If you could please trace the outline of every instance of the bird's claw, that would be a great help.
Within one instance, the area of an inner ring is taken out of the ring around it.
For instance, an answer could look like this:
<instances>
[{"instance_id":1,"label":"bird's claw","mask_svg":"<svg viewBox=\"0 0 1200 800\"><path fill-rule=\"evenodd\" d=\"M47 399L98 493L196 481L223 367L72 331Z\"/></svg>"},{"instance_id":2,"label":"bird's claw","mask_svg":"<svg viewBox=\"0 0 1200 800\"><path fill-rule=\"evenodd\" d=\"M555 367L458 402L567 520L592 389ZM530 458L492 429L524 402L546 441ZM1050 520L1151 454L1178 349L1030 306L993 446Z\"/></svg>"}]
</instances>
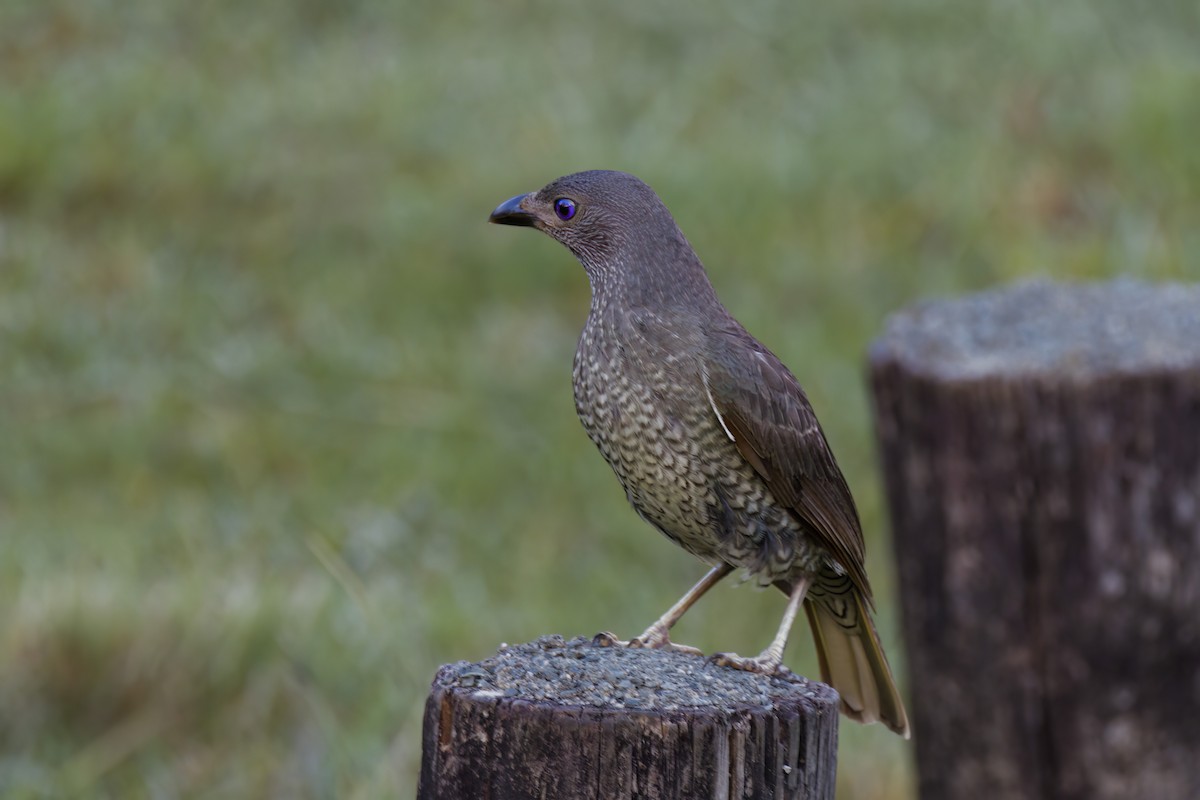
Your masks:
<instances>
[{"instance_id":1,"label":"bird's claw","mask_svg":"<svg viewBox=\"0 0 1200 800\"><path fill-rule=\"evenodd\" d=\"M672 642L669 637L669 627L656 623L630 642L629 646L642 648L662 650L690 655L703 655L702 651L697 648Z\"/></svg>"},{"instance_id":2,"label":"bird's claw","mask_svg":"<svg viewBox=\"0 0 1200 800\"><path fill-rule=\"evenodd\" d=\"M650 649L661 649L671 644L667 633L651 628L641 634L641 635L630 640L629 645L631 647Z\"/></svg>"},{"instance_id":3,"label":"bird's claw","mask_svg":"<svg viewBox=\"0 0 1200 800\"><path fill-rule=\"evenodd\" d=\"M593 636L592 645L598 647L622 647L644 649L654 649L693 655L703 655L703 651L691 646L677 644L671 641L667 635L656 635L649 631L636 638L626 641L620 640L614 633L603 631Z\"/></svg>"},{"instance_id":4,"label":"bird's claw","mask_svg":"<svg viewBox=\"0 0 1200 800\"><path fill-rule=\"evenodd\" d=\"M664 636L658 639L652 639L648 640L643 637L636 638L630 641L628 646L640 648L654 649L691 655L702 656L703 652L696 647L674 643L668 638Z\"/></svg>"},{"instance_id":5,"label":"bird's claw","mask_svg":"<svg viewBox=\"0 0 1200 800\"><path fill-rule=\"evenodd\" d=\"M735 653L723 653L717 653L710 657L710 662L717 666L721 666L764 675L790 675L790 670L779 661L768 656L762 655L753 658L740 656Z\"/></svg>"},{"instance_id":6,"label":"bird's claw","mask_svg":"<svg viewBox=\"0 0 1200 800\"><path fill-rule=\"evenodd\" d=\"M622 647L629 646L630 643L618 639L616 635L607 631L596 633L592 640L592 646L599 647Z\"/></svg>"}]
</instances>

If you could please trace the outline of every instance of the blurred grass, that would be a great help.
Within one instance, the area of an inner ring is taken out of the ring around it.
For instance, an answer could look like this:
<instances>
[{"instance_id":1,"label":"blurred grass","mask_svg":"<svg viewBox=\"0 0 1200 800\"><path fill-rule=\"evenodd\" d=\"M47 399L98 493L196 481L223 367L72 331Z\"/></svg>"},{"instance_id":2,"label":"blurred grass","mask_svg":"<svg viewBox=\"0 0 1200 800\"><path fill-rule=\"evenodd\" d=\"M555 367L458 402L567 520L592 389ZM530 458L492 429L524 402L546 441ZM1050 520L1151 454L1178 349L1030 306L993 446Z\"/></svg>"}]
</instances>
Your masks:
<instances>
[{"instance_id":1,"label":"blurred grass","mask_svg":"<svg viewBox=\"0 0 1200 800\"><path fill-rule=\"evenodd\" d=\"M421 703L435 666L547 632L639 631L703 570L630 514L620 490L574 420L568 370L588 291L579 267L553 242L484 223L496 202L583 167L627 168L656 186L705 260L725 301L804 381L861 502L885 639L903 675L862 366L862 352L888 312L925 296L958 293L1029 276L1200 279L1200 20L1194 3L883 2L819 3L383 3L10 0L0 7L0 796L409 797L414 788ZM679 638L706 648L756 652L772 634L783 603L769 594L725 587L683 621ZM840 798L911 798L909 748L882 730L843 724ZM812 672L808 634L798 629L788 661Z\"/></svg>"}]
</instances>

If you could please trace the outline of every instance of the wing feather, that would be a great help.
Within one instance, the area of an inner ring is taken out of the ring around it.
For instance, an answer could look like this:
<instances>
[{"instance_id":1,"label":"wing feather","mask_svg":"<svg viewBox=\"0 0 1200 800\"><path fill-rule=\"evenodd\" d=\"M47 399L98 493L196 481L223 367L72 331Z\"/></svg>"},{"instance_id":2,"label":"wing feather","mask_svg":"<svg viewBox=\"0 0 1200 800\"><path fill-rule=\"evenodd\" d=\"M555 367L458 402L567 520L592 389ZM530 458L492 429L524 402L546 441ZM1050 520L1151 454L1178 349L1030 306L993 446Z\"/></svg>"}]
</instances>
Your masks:
<instances>
[{"instance_id":1,"label":"wing feather","mask_svg":"<svg viewBox=\"0 0 1200 800\"><path fill-rule=\"evenodd\" d=\"M705 363L705 381L715 413L741 453L763 479L778 502L783 503L845 570L870 606L871 592L865 569L865 547L861 527L851 493L803 389L789 370L764 346L739 327L722 328L710 334Z\"/></svg>"}]
</instances>

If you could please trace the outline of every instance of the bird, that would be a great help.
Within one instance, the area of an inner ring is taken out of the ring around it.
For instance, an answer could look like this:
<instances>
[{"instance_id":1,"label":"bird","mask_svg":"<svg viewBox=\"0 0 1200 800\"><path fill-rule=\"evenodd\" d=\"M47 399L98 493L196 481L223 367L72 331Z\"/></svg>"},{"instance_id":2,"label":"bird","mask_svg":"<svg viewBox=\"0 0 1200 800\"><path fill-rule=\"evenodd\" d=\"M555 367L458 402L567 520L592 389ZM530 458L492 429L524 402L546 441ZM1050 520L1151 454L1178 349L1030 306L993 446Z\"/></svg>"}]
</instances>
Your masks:
<instances>
[{"instance_id":1,"label":"bird","mask_svg":"<svg viewBox=\"0 0 1200 800\"><path fill-rule=\"evenodd\" d=\"M614 471L636 513L672 541L710 566L708 573L640 636L621 645L699 652L670 641L669 630L701 596L736 569L761 586L775 586L789 598L778 631L768 647L753 658L725 652L713 657L721 665L766 674L782 673L784 649L799 608L804 609L812 631L822 680L839 692L841 713L861 723L879 722L908 739L911 733L907 715L872 619L873 598L865 567L865 544L854 500L803 388L781 360L743 328L720 301L702 263L661 198L642 180L621 171L593 170L562 176L539 190L507 199L489 214L491 223L535 228L564 245L581 262L591 286L590 308L574 356L572 378L575 407L584 430Z\"/></svg>"}]
</instances>

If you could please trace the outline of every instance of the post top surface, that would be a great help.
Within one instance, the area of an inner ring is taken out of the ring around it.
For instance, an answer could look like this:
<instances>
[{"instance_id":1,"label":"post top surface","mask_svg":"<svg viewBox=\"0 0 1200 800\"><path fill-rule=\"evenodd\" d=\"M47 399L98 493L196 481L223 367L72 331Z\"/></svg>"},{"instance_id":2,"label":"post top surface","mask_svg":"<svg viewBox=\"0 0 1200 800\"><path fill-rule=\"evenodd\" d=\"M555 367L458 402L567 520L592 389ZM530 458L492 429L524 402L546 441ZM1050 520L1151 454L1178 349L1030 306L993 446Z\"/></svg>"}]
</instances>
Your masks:
<instances>
[{"instance_id":1,"label":"post top surface","mask_svg":"<svg viewBox=\"0 0 1200 800\"><path fill-rule=\"evenodd\" d=\"M1107 283L1071 284L1037 280L954 299L926 302L892 315L871 349L871 361L899 360L913 370L950 379L1027 375L1083 379L1117 373L1200 368L1200 284L1153 284L1122 278Z\"/></svg>"},{"instance_id":2,"label":"post top surface","mask_svg":"<svg viewBox=\"0 0 1200 800\"><path fill-rule=\"evenodd\" d=\"M764 676L715 665L701 656L658 650L597 646L581 637L566 641L560 636L546 636L529 643L503 647L494 655L478 663L458 662L441 668L434 686L505 698L558 705L646 711L674 711L682 709L709 709L723 711L741 707L765 707L783 703L814 706L837 705L837 694L832 688L798 675Z\"/></svg>"}]
</instances>

